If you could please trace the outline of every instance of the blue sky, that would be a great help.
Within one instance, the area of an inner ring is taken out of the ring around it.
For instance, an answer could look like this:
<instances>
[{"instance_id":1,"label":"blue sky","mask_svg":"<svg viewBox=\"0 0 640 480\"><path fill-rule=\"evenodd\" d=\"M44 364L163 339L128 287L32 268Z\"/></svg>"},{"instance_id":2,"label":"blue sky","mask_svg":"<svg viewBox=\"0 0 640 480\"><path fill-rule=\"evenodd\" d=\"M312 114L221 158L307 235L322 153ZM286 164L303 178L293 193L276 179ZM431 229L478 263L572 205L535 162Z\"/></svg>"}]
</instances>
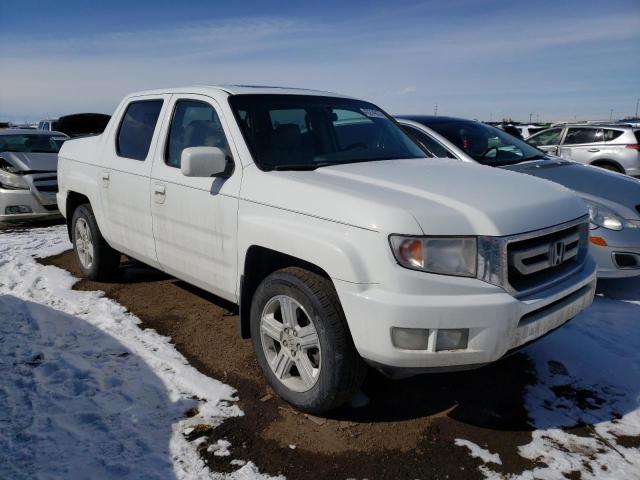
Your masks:
<instances>
[{"instance_id":1,"label":"blue sky","mask_svg":"<svg viewBox=\"0 0 640 480\"><path fill-rule=\"evenodd\" d=\"M80 111L111 112L123 95L132 91L189 84L245 83L306 87L339 92L369 99L391 113L432 113L437 103L438 113L490 120L506 117L526 121L530 113L541 120L605 119L633 114L640 91L640 0L579 1L459 0L436 1L324 1L320 2L186 1L137 0L100 2L82 1L53 2L3 0L0 4L0 120L31 120Z\"/></svg>"}]
</instances>

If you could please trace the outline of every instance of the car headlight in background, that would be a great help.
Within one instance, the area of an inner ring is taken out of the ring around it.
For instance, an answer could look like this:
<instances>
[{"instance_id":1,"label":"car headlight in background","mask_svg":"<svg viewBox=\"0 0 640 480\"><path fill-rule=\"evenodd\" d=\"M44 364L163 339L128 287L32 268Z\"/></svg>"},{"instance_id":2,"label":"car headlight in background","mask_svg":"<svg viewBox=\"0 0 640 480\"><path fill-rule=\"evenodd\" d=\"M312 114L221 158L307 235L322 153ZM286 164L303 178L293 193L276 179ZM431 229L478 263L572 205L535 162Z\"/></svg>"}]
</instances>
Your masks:
<instances>
[{"instance_id":1,"label":"car headlight in background","mask_svg":"<svg viewBox=\"0 0 640 480\"><path fill-rule=\"evenodd\" d=\"M23 177L17 174L13 166L12 166L4 159L0 158L0 188L11 189L30 189L29 185Z\"/></svg>"},{"instance_id":2,"label":"car headlight in background","mask_svg":"<svg viewBox=\"0 0 640 480\"><path fill-rule=\"evenodd\" d=\"M608 208L594 202L584 199L588 207L591 225L589 226L592 230L598 227L602 227L606 229L617 231L623 230L625 228L640 228L640 222L625 219Z\"/></svg>"},{"instance_id":3,"label":"car headlight in background","mask_svg":"<svg viewBox=\"0 0 640 480\"><path fill-rule=\"evenodd\" d=\"M399 264L407 268L432 273L458 276L475 277L477 269L477 237L415 237L392 235L389 240L394 256Z\"/></svg>"}]
</instances>

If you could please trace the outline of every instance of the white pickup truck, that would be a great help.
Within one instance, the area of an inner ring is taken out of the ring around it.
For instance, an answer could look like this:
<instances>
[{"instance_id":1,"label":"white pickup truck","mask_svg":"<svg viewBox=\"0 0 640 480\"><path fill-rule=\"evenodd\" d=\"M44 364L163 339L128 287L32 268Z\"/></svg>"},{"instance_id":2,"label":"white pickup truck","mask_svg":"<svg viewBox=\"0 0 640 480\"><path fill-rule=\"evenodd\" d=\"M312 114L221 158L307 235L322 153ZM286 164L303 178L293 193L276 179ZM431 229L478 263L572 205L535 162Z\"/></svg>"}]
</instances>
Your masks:
<instances>
[{"instance_id":1,"label":"white pickup truck","mask_svg":"<svg viewBox=\"0 0 640 480\"><path fill-rule=\"evenodd\" d=\"M340 405L359 389L368 364L395 378L430 371L474 368L495 360L567 322L593 301L596 266L587 249L588 221L586 205L562 186L524 175L446 159L429 158L388 115L373 104L345 96L305 90L239 86L209 87L202 86L135 93L123 99L102 135L66 141L58 157L58 208L65 215L79 265L87 277L101 280L117 272L121 252L239 305L242 335L252 338L257 359L269 383L280 396L304 411L320 413Z\"/></svg>"}]
</instances>

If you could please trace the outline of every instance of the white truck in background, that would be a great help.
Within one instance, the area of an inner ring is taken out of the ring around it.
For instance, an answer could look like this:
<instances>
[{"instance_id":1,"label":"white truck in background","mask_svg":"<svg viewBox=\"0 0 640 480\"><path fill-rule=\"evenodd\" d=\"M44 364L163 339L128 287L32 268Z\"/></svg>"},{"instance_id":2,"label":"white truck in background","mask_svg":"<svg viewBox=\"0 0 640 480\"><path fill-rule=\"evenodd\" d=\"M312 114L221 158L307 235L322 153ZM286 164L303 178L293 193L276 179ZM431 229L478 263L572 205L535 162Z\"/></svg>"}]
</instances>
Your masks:
<instances>
[{"instance_id":1,"label":"white truck in background","mask_svg":"<svg viewBox=\"0 0 640 480\"><path fill-rule=\"evenodd\" d=\"M593 302L596 266L587 249L588 219L585 203L565 188L533 177L453 160L429 158L385 112L369 102L316 91L262 87L227 86L178 88L137 93L124 98L102 135L66 141L59 155L57 203L66 217L78 264L86 277L103 280L117 272L121 252L239 305L243 336L252 338L257 359L269 383L279 395L301 410L320 414L343 403L360 388L368 364L396 378L431 371L473 368L494 361L563 324Z\"/></svg>"}]
</instances>

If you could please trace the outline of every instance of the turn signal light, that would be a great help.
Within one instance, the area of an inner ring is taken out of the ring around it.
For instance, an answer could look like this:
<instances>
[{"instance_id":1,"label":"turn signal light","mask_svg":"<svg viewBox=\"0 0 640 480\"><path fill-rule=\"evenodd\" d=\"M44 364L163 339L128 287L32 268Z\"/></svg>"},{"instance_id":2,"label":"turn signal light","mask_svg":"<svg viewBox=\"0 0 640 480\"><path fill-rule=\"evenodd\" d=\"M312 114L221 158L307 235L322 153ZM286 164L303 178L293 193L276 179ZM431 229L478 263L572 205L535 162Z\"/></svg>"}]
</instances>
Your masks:
<instances>
[{"instance_id":1,"label":"turn signal light","mask_svg":"<svg viewBox=\"0 0 640 480\"><path fill-rule=\"evenodd\" d=\"M609 245L607 243L602 237L594 236L590 236L590 238L589 238L591 242L592 243L596 245L605 247Z\"/></svg>"}]
</instances>

